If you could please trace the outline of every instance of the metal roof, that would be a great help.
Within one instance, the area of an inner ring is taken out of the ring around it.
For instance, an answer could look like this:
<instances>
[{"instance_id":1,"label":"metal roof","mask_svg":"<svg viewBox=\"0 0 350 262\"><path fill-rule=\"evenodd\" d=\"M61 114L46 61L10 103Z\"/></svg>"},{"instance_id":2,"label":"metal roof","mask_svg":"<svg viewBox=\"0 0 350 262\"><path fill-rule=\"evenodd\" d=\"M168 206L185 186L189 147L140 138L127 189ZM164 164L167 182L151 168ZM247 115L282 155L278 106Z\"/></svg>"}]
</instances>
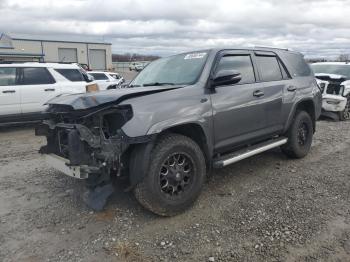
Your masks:
<instances>
[{"instance_id":1,"label":"metal roof","mask_svg":"<svg viewBox=\"0 0 350 262\"><path fill-rule=\"evenodd\" d=\"M3 33L0 33L0 48L13 49L12 41L11 37L10 37L7 35Z\"/></svg>"},{"instance_id":2,"label":"metal roof","mask_svg":"<svg viewBox=\"0 0 350 262\"><path fill-rule=\"evenodd\" d=\"M103 38L103 37L90 36L72 35L50 35L22 34L10 33L12 34L8 34L12 39L12 40L33 41L54 42L58 42L77 43L98 44L111 45L111 43L106 42Z\"/></svg>"}]
</instances>

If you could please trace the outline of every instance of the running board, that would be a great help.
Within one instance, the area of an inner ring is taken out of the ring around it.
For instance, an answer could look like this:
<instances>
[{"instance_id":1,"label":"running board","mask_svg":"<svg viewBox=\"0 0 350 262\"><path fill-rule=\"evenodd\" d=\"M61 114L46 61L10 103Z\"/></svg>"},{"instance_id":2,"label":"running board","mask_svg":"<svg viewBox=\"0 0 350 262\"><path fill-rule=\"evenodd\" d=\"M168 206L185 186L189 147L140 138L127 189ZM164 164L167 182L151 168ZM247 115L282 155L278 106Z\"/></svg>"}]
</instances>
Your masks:
<instances>
[{"instance_id":1,"label":"running board","mask_svg":"<svg viewBox=\"0 0 350 262\"><path fill-rule=\"evenodd\" d=\"M239 161L250 157L274 148L278 147L287 143L288 139L284 137L280 138L279 138L263 142L248 148L243 149L233 153L226 156L221 157L219 160L214 161L213 166L215 168L220 168L235 163Z\"/></svg>"}]
</instances>

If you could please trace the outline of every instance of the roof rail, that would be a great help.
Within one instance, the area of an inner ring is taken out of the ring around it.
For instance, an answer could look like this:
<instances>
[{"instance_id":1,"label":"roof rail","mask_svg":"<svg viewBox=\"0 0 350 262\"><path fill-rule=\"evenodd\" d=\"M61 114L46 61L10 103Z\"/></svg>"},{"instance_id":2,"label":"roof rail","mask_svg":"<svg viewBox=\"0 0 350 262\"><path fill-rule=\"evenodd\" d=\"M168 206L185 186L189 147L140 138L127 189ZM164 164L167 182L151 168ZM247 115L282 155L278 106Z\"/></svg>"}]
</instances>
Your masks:
<instances>
[{"instance_id":1,"label":"roof rail","mask_svg":"<svg viewBox=\"0 0 350 262\"><path fill-rule=\"evenodd\" d=\"M282 48L270 46L254 46L254 48L259 48L274 49L287 51L291 51L287 48Z\"/></svg>"}]
</instances>

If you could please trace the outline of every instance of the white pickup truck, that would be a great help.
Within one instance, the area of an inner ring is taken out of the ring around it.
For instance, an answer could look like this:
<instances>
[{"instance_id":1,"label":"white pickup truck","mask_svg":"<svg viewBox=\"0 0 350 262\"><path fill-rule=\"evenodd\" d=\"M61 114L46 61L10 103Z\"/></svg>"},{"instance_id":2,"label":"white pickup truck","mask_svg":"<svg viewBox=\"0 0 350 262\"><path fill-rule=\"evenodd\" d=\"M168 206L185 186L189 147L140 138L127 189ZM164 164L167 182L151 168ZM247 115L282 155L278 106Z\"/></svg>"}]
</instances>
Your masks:
<instances>
[{"instance_id":1,"label":"white pickup truck","mask_svg":"<svg viewBox=\"0 0 350 262\"><path fill-rule=\"evenodd\" d=\"M328 116L332 118L336 117L342 120L350 120L350 64L347 62L321 62L312 64L311 67L315 74L318 84L322 91L322 107L323 115Z\"/></svg>"},{"instance_id":2,"label":"white pickup truck","mask_svg":"<svg viewBox=\"0 0 350 262\"><path fill-rule=\"evenodd\" d=\"M86 73L82 68L75 64L45 63L29 62L31 63L20 63L0 64L0 124L22 122L27 122L41 120L45 115L43 113L47 106L44 104L51 99L58 96L67 94L82 93L99 90L97 84Z\"/></svg>"}]
</instances>

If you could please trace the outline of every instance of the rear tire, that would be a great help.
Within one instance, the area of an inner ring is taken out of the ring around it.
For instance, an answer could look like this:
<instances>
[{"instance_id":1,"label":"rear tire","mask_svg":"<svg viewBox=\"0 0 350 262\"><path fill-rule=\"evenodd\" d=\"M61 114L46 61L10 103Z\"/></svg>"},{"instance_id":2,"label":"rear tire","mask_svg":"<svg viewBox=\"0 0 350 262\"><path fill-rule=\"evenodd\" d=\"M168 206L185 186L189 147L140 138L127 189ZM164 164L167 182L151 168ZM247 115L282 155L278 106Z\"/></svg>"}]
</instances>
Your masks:
<instances>
[{"instance_id":1,"label":"rear tire","mask_svg":"<svg viewBox=\"0 0 350 262\"><path fill-rule=\"evenodd\" d=\"M151 159L146 177L135 187L134 192L136 198L142 206L154 213L163 216L173 216L182 212L191 206L199 196L206 176L206 166L203 154L197 143L185 136L177 134L170 134L160 138L152 151L150 159Z\"/></svg>"},{"instance_id":2,"label":"rear tire","mask_svg":"<svg viewBox=\"0 0 350 262\"><path fill-rule=\"evenodd\" d=\"M304 111L297 111L293 121L287 133L288 140L287 144L283 145L281 149L283 153L292 158L302 158L306 156L309 152L311 147L313 135L314 132L312 119L308 113Z\"/></svg>"}]
</instances>

